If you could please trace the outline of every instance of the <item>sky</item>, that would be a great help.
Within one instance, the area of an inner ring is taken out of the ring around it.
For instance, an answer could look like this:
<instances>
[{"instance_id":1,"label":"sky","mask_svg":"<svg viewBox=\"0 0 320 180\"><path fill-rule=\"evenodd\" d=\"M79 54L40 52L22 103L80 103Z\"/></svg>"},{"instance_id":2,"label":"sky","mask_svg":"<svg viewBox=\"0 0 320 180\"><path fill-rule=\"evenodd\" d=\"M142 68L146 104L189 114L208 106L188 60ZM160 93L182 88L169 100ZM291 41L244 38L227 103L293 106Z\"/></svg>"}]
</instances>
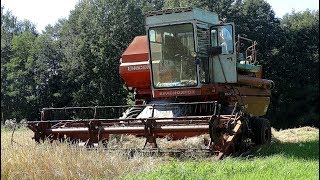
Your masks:
<instances>
[{"instance_id":1,"label":"sky","mask_svg":"<svg viewBox=\"0 0 320 180\"><path fill-rule=\"evenodd\" d=\"M1 0L1 6L3 6L4 4L5 10L10 10L14 16L21 20L27 19L36 24L38 32L42 32L48 24L54 25L59 19L69 17L70 11L74 9L75 5L80 1L78 0ZM307 9L314 10L319 10L319 0L266 0L271 6L275 13L277 17L281 18L284 14L292 12L293 9L297 12L302 11Z\"/></svg>"}]
</instances>

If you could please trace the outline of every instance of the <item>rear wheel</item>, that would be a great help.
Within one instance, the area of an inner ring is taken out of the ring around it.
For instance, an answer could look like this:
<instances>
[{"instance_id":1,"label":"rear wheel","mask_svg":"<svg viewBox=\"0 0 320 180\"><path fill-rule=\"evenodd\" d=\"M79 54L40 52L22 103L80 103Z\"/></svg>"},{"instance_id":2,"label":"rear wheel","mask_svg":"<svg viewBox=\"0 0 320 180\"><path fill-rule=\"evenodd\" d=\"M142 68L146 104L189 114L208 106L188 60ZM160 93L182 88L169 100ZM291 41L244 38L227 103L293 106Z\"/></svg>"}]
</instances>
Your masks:
<instances>
[{"instance_id":1,"label":"rear wheel","mask_svg":"<svg viewBox=\"0 0 320 180\"><path fill-rule=\"evenodd\" d=\"M253 139L252 137L253 142L257 145L266 144L271 142L271 127L270 123L267 119L261 118L254 118L256 119L252 119L252 123Z\"/></svg>"}]
</instances>

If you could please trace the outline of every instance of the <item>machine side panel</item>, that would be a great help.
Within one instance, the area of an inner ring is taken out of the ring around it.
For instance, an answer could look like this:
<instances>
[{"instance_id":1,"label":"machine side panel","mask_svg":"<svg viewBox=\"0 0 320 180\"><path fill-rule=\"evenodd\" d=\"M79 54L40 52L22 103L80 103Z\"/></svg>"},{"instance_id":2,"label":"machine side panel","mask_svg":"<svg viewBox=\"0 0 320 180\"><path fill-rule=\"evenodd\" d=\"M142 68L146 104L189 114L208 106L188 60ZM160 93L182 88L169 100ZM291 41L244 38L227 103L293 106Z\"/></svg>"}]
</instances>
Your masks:
<instances>
[{"instance_id":1,"label":"machine side panel","mask_svg":"<svg viewBox=\"0 0 320 180\"><path fill-rule=\"evenodd\" d=\"M124 63L131 62L135 62L148 61L149 57L148 56L149 51L148 50L148 40L146 35L142 36L136 36L128 47L124 52L122 55L122 62Z\"/></svg>"},{"instance_id":2,"label":"machine side panel","mask_svg":"<svg viewBox=\"0 0 320 180\"><path fill-rule=\"evenodd\" d=\"M214 82L217 83L237 83L237 78L236 63L236 59L233 54L229 54L231 55L220 55L220 57L217 56L213 57L213 72Z\"/></svg>"},{"instance_id":3,"label":"machine side panel","mask_svg":"<svg viewBox=\"0 0 320 180\"><path fill-rule=\"evenodd\" d=\"M261 116L265 115L268 109L270 102L270 97L254 96L237 96L237 99L241 99L239 102L240 104L244 106L246 112L254 116Z\"/></svg>"},{"instance_id":4,"label":"machine side panel","mask_svg":"<svg viewBox=\"0 0 320 180\"><path fill-rule=\"evenodd\" d=\"M150 71L148 61L143 61L143 62L123 63L120 64L119 71L121 76L125 82L126 86L129 87L145 89L150 89L151 82L150 79Z\"/></svg>"},{"instance_id":5,"label":"machine side panel","mask_svg":"<svg viewBox=\"0 0 320 180\"><path fill-rule=\"evenodd\" d=\"M148 42L147 36L146 35L144 36L136 36L134 39L125 51L122 56L122 58L120 61L119 71L120 75L123 79L125 81L125 85L130 88L146 89L150 89L150 83L151 85L150 76L150 71L148 59L149 59Z\"/></svg>"}]
</instances>

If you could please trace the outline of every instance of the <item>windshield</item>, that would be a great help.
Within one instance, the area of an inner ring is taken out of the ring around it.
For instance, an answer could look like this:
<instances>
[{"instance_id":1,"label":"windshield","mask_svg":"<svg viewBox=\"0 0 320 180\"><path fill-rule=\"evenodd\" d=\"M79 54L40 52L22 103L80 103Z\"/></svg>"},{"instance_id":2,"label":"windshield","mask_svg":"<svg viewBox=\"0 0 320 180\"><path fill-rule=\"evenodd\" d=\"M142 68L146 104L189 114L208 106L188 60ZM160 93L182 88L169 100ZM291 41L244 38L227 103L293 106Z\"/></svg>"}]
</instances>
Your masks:
<instances>
[{"instance_id":1,"label":"windshield","mask_svg":"<svg viewBox=\"0 0 320 180\"><path fill-rule=\"evenodd\" d=\"M191 55L195 53L194 47L193 28L192 24L180 24L178 25L174 25L158 27L151 28L149 29L150 51L152 64L153 82L154 88L168 87L197 86L197 80L195 58Z\"/></svg>"}]
</instances>

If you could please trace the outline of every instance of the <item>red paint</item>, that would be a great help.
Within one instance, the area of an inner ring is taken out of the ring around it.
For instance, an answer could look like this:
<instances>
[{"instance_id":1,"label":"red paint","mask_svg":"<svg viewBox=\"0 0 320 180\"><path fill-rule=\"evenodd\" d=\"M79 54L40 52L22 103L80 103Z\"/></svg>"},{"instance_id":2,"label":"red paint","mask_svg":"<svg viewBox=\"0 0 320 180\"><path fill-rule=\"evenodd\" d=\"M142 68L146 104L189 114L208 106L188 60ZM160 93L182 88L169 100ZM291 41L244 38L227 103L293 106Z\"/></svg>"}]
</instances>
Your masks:
<instances>
[{"instance_id":1,"label":"red paint","mask_svg":"<svg viewBox=\"0 0 320 180\"><path fill-rule=\"evenodd\" d=\"M121 63L119 69L120 76L123 78L127 87L131 87L139 89L151 89L150 71L148 63L148 43L147 36L137 36L128 47L124 53L123 52Z\"/></svg>"},{"instance_id":2,"label":"red paint","mask_svg":"<svg viewBox=\"0 0 320 180\"><path fill-rule=\"evenodd\" d=\"M119 68L119 71L121 76L124 80L127 87L132 87L140 89L150 89L151 85L150 76L150 72L147 60L146 62L138 63L132 62L134 63L122 63Z\"/></svg>"},{"instance_id":3,"label":"red paint","mask_svg":"<svg viewBox=\"0 0 320 180\"><path fill-rule=\"evenodd\" d=\"M148 56L149 51L148 50L148 41L147 36L136 36L134 39L122 55L122 62L124 63L131 62L135 62L148 61L149 57Z\"/></svg>"}]
</instances>

